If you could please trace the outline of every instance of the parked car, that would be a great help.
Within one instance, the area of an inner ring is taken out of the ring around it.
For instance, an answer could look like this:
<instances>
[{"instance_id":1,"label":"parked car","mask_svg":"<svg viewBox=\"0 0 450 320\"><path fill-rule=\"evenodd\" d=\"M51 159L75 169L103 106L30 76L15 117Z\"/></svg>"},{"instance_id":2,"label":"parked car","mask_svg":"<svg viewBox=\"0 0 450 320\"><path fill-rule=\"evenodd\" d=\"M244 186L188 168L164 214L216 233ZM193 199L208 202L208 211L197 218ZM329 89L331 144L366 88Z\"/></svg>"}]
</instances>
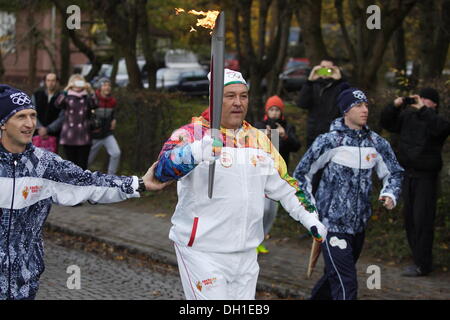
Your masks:
<instances>
[{"instance_id":1,"label":"parked car","mask_svg":"<svg viewBox=\"0 0 450 320\"><path fill-rule=\"evenodd\" d=\"M207 77L207 73L203 70L196 70L192 71L182 72L179 77L179 83L176 90L184 93L191 96L209 96L209 81Z\"/></svg>"},{"instance_id":2,"label":"parked car","mask_svg":"<svg viewBox=\"0 0 450 320\"><path fill-rule=\"evenodd\" d=\"M162 68L157 71L157 83L156 85L157 89L163 89L171 92L178 91L184 92L188 95L198 96L201 95L208 95L209 91L209 82L206 71L202 67L198 68Z\"/></svg>"},{"instance_id":3,"label":"parked car","mask_svg":"<svg viewBox=\"0 0 450 320\"><path fill-rule=\"evenodd\" d=\"M167 68L190 68L192 69L197 68L201 68L201 66L196 55L191 51L186 50L182 49L171 49L166 52L165 57L165 64Z\"/></svg>"},{"instance_id":4,"label":"parked car","mask_svg":"<svg viewBox=\"0 0 450 320\"><path fill-rule=\"evenodd\" d=\"M299 91L304 84L307 80L311 69L310 67L309 60L305 58L290 58L286 64L284 71L279 75L279 77L282 83L282 87L284 91L290 92L295 91Z\"/></svg>"}]
</instances>

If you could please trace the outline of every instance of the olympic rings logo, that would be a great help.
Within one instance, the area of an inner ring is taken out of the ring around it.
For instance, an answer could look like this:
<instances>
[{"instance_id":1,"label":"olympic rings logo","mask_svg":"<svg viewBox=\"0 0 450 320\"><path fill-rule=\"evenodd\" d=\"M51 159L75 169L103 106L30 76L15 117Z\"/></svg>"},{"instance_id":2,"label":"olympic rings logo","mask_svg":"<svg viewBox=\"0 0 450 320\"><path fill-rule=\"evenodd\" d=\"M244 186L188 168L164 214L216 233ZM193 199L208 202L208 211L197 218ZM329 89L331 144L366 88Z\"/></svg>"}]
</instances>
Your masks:
<instances>
[{"instance_id":1,"label":"olympic rings logo","mask_svg":"<svg viewBox=\"0 0 450 320\"><path fill-rule=\"evenodd\" d=\"M357 90L353 92L353 96L358 99L360 100L364 100L367 99L364 93L360 90Z\"/></svg>"},{"instance_id":2,"label":"olympic rings logo","mask_svg":"<svg viewBox=\"0 0 450 320\"><path fill-rule=\"evenodd\" d=\"M20 95L15 95L17 96L12 97L12 103L22 106L23 105L30 104L31 102L30 98L25 94L21 93Z\"/></svg>"}]
</instances>

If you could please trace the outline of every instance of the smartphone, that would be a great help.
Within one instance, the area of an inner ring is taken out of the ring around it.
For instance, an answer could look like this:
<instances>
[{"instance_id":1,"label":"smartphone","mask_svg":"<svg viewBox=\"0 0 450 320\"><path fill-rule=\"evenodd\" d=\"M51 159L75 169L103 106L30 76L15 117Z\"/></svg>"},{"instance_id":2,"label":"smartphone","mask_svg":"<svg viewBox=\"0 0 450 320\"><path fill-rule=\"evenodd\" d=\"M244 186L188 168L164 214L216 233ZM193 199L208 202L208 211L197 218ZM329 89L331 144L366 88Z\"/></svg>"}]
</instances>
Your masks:
<instances>
[{"instance_id":1,"label":"smartphone","mask_svg":"<svg viewBox=\"0 0 450 320\"><path fill-rule=\"evenodd\" d=\"M330 68L320 68L319 69L318 68L316 72L318 75L325 76L330 76L333 72L334 71Z\"/></svg>"}]
</instances>

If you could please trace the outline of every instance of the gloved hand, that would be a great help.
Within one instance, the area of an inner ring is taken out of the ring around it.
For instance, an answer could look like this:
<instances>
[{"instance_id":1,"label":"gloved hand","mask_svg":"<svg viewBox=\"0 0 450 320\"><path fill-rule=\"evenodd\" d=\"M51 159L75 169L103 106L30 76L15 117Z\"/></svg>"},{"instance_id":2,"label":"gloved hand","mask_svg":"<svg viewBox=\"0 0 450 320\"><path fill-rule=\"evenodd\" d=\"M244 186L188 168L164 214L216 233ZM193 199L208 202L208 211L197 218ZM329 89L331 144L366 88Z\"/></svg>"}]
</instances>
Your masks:
<instances>
[{"instance_id":1,"label":"gloved hand","mask_svg":"<svg viewBox=\"0 0 450 320\"><path fill-rule=\"evenodd\" d=\"M311 234L317 241L321 241L326 240L327 232L327 230L325 226L319 221L318 216L316 212L312 213L304 211L304 213L300 216L300 220L299 220L302 224Z\"/></svg>"},{"instance_id":2,"label":"gloved hand","mask_svg":"<svg viewBox=\"0 0 450 320\"><path fill-rule=\"evenodd\" d=\"M325 226L322 223L318 222L317 225L315 225L310 228L310 232L312 236L313 236L315 240L322 242L325 240L326 240L327 234L327 230Z\"/></svg>"},{"instance_id":3,"label":"gloved hand","mask_svg":"<svg viewBox=\"0 0 450 320\"><path fill-rule=\"evenodd\" d=\"M209 162L213 161L220 155L223 144L222 141L215 139L208 135L206 135L200 140L198 140L192 143L191 146L192 154L196 163L199 163L205 161Z\"/></svg>"}]
</instances>

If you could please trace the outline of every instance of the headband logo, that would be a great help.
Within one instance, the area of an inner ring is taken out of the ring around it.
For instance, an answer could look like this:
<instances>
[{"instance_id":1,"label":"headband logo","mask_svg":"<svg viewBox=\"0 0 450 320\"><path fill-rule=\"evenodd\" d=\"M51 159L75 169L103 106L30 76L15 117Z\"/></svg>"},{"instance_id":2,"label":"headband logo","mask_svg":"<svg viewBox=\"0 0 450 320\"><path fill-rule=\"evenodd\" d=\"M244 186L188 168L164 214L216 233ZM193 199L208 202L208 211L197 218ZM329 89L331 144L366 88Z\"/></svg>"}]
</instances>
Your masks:
<instances>
[{"instance_id":1,"label":"headband logo","mask_svg":"<svg viewBox=\"0 0 450 320\"><path fill-rule=\"evenodd\" d=\"M22 93L17 93L10 95L12 102L12 103L21 106L26 105L31 103L31 101L29 97L26 94Z\"/></svg>"}]
</instances>

